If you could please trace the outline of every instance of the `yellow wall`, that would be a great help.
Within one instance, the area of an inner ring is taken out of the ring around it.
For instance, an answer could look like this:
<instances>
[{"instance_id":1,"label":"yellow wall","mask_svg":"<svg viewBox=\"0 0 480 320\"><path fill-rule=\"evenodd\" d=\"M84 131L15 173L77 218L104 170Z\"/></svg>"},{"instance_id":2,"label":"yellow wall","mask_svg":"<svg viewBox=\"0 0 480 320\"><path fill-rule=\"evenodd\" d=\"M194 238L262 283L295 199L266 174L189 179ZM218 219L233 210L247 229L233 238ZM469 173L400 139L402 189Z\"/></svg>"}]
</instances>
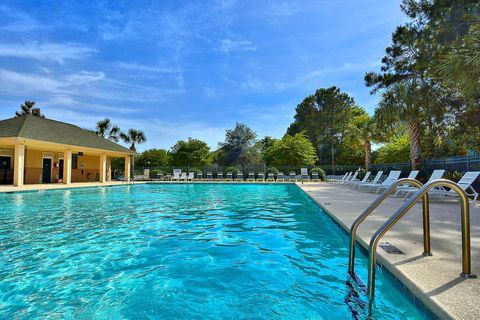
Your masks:
<instances>
[{"instance_id":1,"label":"yellow wall","mask_svg":"<svg viewBox=\"0 0 480 320\"><path fill-rule=\"evenodd\" d=\"M54 157L53 159L52 180L51 182L58 182L59 172L58 164L59 160L63 155L62 153L54 152L46 152L38 150L27 149L26 153L25 174L25 184L35 184L42 183L43 159L44 153L53 153ZM77 169L72 169L72 182L93 182L99 180L100 157L98 156L83 155L78 157L78 164ZM108 159L108 166L110 166L110 159Z\"/></svg>"}]
</instances>

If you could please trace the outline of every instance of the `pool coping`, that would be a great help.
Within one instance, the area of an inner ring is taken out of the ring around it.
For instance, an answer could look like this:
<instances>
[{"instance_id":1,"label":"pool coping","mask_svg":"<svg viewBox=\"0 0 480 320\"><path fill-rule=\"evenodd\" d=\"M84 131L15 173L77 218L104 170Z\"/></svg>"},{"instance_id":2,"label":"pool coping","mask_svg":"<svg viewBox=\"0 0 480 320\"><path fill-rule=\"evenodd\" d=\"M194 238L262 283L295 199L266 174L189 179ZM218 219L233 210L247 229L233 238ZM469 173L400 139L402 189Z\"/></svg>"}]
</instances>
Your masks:
<instances>
[{"instance_id":1,"label":"pool coping","mask_svg":"<svg viewBox=\"0 0 480 320\"><path fill-rule=\"evenodd\" d=\"M455 317L439 305L438 303L422 292L416 284L410 280L399 270L391 263L380 254L377 254L377 264L386 269L394 279L398 281L402 285L404 289L408 290L407 295L410 294L414 300L414 304L417 300L422 304L428 314L429 313L439 319L455 319ZM310 194L310 193L303 189L300 185L296 183L297 187L300 189L312 200L331 218L350 236L350 226L348 226ZM361 251L368 254L369 244L360 237L357 236L356 243L360 245Z\"/></svg>"}]
</instances>

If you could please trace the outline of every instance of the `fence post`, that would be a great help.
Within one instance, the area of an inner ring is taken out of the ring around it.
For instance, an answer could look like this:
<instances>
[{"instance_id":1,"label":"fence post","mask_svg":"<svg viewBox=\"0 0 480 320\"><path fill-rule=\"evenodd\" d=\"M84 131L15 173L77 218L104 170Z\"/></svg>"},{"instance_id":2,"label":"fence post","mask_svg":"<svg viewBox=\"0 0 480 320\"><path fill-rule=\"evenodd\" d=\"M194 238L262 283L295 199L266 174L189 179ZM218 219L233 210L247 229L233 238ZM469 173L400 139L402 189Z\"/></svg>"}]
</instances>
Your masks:
<instances>
[{"instance_id":1,"label":"fence post","mask_svg":"<svg viewBox=\"0 0 480 320\"><path fill-rule=\"evenodd\" d=\"M471 171L470 170L470 158L469 160L470 156L468 154L467 156L467 172Z\"/></svg>"}]
</instances>

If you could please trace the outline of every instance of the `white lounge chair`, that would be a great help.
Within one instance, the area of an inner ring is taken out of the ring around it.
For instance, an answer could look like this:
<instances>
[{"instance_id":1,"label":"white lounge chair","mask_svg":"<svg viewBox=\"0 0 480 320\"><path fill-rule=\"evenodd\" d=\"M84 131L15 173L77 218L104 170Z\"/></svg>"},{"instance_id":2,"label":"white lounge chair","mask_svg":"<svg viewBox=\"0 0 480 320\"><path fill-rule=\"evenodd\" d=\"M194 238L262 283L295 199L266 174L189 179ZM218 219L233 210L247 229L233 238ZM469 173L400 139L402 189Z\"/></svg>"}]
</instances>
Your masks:
<instances>
[{"instance_id":1,"label":"white lounge chair","mask_svg":"<svg viewBox=\"0 0 480 320\"><path fill-rule=\"evenodd\" d=\"M472 185L479 176L480 175L480 171L469 172L465 173L462 177L457 183L466 193L468 196L473 198L473 205L475 205L477 201L479 193L474 189ZM443 189L435 189L430 191L428 195L440 195L443 199L448 196L457 197L457 193L452 190L448 190Z\"/></svg>"},{"instance_id":2,"label":"white lounge chair","mask_svg":"<svg viewBox=\"0 0 480 320\"><path fill-rule=\"evenodd\" d=\"M226 175L226 179L224 180L228 181L232 181L233 180L233 176L232 172L227 172Z\"/></svg>"},{"instance_id":3,"label":"white lounge chair","mask_svg":"<svg viewBox=\"0 0 480 320\"><path fill-rule=\"evenodd\" d=\"M235 180L241 181L242 182L244 181L243 174L242 172L238 173L237 172Z\"/></svg>"},{"instance_id":4,"label":"white lounge chair","mask_svg":"<svg viewBox=\"0 0 480 320\"><path fill-rule=\"evenodd\" d=\"M197 172L196 177L197 180L199 181L203 180L203 176L202 172Z\"/></svg>"},{"instance_id":5,"label":"white lounge chair","mask_svg":"<svg viewBox=\"0 0 480 320\"><path fill-rule=\"evenodd\" d=\"M305 179L308 183L310 181L310 177L308 173L308 168L301 168L301 175L302 183Z\"/></svg>"},{"instance_id":6,"label":"white lounge chair","mask_svg":"<svg viewBox=\"0 0 480 320\"><path fill-rule=\"evenodd\" d=\"M184 181L188 180L187 179L187 174L186 172L182 172L180 177L179 180Z\"/></svg>"},{"instance_id":7,"label":"white lounge chair","mask_svg":"<svg viewBox=\"0 0 480 320\"><path fill-rule=\"evenodd\" d=\"M261 181L262 183L265 179L264 173L262 172L258 172L256 181Z\"/></svg>"},{"instance_id":8,"label":"white lounge chair","mask_svg":"<svg viewBox=\"0 0 480 320\"><path fill-rule=\"evenodd\" d=\"M297 180L296 173L295 171L290 171L289 176L289 181L294 182L298 181Z\"/></svg>"},{"instance_id":9,"label":"white lounge chair","mask_svg":"<svg viewBox=\"0 0 480 320\"><path fill-rule=\"evenodd\" d=\"M398 181L401 174L401 171L396 171L392 170L384 181L380 184L372 188L376 188L375 193L378 193L383 190L388 188L397 181Z\"/></svg>"},{"instance_id":10,"label":"white lounge chair","mask_svg":"<svg viewBox=\"0 0 480 320\"><path fill-rule=\"evenodd\" d=\"M224 172L217 172L217 181L222 181L224 180L223 173Z\"/></svg>"},{"instance_id":11,"label":"white lounge chair","mask_svg":"<svg viewBox=\"0 0 480 320\"><path fill-rule=\"evenodd\" d=\"M193 172L189 172L187 177L186 180L190 181L194 181L193 180L195 176L195 173Z\"/></svg>"},{"instance_id":12,"label":"white lounge chair","mask_svg":"<svg viewBox=\"0 0 480 320\"><path fill-rule=\"evenodd\" d=\"M349 176L350 172L345 173L342 177L343 178L338 179L334 178L328 179L328 182L331 183L336 183L342 181L343 181Z\"/></svg>"},{"instance_id":13,"label":"white lounge chair","mask_svg":"<svg viewBox=\"0 0 480 320\"><path fill-rule=\"evenodd\" d=\"M411 186L399 186L396 191L395 195L405 193L405 195L404 199L407 199L411 194L416 192L417 190L418 192L418 188ZM426 183L429 183L435 180L441 179L444 175L445 174L445 170L441 169L442 170L434 170ZM436 188L439 189L443 189L441 188Z\"/></svg>"},{"instance_id":14,"label":"white lounge chair","mask_svg":"<svg viewBox=\"0 0 480 320\"><path fill-rule=\"evenodd\" d=\"M353 173L351 172L346 173L341 179L329 179L329 182L332 183L343 184L344 182L349 180Z\"/></svg>"},{"instance_id":15,"label":"white lounge chair","mask_svg":"<svg viewBox=\"0 0 480 320\"><path fill-rule=\"evenodd\" d=\"M255 176L254 172L250 171L248 174L248 177L247 181L255 181Z\"/></svg>"},{"instance_id":16,"label":"white lounge chair","mask_svg":"<svg viewBox=\"0 0 480 320\"><path fill-rule=\"evenodd\" d=\"M277 180L275 181L279 182L283 182L285 181L283 172L279 172L277 175Z\"/></svg>"},{"instance_id":17,"label":"white lounge chair","mask_svg":"<svg viewBox=\"0 0 480 320\"><path fill-rule=\"evenodd\" d=\"M171 180L174 181L176 181L180 180L182 171L180 170L182 169L174 169L173 171L173 175Z\"/></svg>"},{"instance_id":18,"label":"white lounge chair","mask_svg":"<svg viewBox=\"0 0 480 320\"><path fill-rule=\"evenodd\" d=\"M273 182L275 181L275 177L274 173L270 172L267 174L267 178L266 181L269 182Z\"/></svg>"},{"instance_id":19,"label":"white lounge chair","mask_svg":"<svg viewBox=\"0 0 480 320\"><path fill-rule=\"evenodd\" d=\"M362 180L358 180L353 182L350 184L349 185L354 189L359 185L363 183L368 183L369 177L370 179L371 171L367 171L365 175Z\"/></svg>"},{"instance_id":20,"label":"white lounge chair","mask_svg":"<svg viewBox=\"0 0 480 320\"><path fill-rule=\"evenodd\" d=\"M360 183L359 182L358 187L359 192L360 190L363 186L368 187L372 185L378 185L383 174L383 171L378 171L373 180L369 182L364 183Z\"/></svg>"},{"instance_id":21,"label":"white lounge chair","mask_svg":"<svg viewBox=\"0 0 480 320\"><path fill-rule=\"evenodd\" d=\"M347 179L343 180L345 181L340 182L340 184L347 185L348 185L354 182L359 181L357 178L357 177L359 173L359 171L357 171Z\"/></svg>"},{"instance_id":22,"label":"white lounge chair","mask_svg":"<svg viewBox=\"0 0 480 320\"><path fill-rule=\"evenodd\" d=\"M319 182L320 180L318 172L313 172L312 174L311 181L314 182Z\"/></svg>"}]
</instances>

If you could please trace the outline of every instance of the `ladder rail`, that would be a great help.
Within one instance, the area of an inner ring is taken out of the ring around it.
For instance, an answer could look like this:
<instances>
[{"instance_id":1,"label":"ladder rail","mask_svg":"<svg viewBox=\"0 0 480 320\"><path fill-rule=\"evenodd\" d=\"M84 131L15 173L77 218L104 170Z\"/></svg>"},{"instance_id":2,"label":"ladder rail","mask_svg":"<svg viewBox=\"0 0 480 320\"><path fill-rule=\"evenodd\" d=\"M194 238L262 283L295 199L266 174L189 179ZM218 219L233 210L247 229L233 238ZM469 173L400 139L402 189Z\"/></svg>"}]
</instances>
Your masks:
<instances>
[{"instance_id":1,"label":"ladder rail","mask_svg":"<svg viewBox=\"0 0 480 320\"><path fill-rule=\"evenodd\" d=\"M464 278L472 278L477 277L471 273L470 231L470 206L468 197L464 190L456 183L452 181L444 179L439 179L424 185L400 208L378 229L372 237L370 242L369 249L368 284L367 289L370 300L374 299L377 249L378 243L385 233L389 231L398 221L408 213L411 208L433 188L442 186L450 188L456 192L460 199L461 211L462 245L462 272L460 275Z\"/></svg>"},{"instance_id":2,"label":"ladder rail","mask_svg":"<svg viewBox=\"0 0 480 320\"><path fill-rule=\"evenodd\" d=\"M385 199L397 189L397 187L406 184L410 184L418 188L420 188L424 185L416 179L408 178L400 179L390 186L368 207L364 211L353 223L350 230L349 264L348 271L351 276L354 276L355 253L356 235L358 227ZM424 242L424 255L431 255L430 246L430 237L429 214L429 203L428 194L425 194L423 198L423 220Z\"/></svg>"}]
</instances>

